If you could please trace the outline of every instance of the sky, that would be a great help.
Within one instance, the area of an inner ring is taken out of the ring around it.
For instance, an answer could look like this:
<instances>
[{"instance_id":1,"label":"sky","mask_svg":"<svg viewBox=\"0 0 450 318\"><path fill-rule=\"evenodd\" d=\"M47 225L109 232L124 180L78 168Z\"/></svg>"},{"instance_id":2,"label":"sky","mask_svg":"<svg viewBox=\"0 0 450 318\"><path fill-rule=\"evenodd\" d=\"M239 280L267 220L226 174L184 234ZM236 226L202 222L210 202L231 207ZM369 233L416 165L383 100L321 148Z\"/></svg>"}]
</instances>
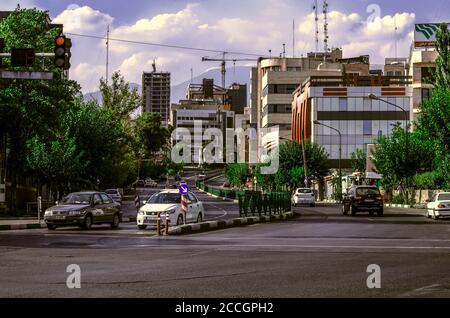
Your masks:
<instances>
[{"instance_id":1,"label":"sky","mask_svg":"<svg viewBox=\"0 0 450 318\"><path fill-rule=\"evenodd\" d=\"M73 42L70 76L81 84L84 93L97 91L100 78L106 74L106 49L105 40L81 37L74 34L105 36L108 24L111 38L210 49L220 51L249 53L260 55L279 55L285 42L287 56L299 56L315 50L315 25L312 7L315 0L101 0L0 0L0 10L12 10L19 4L23 7L35 7L48 11L54 23L63 23L65 31ZM384 57L395 57L395 43L397 38L397 56L408 56L413 37L414 23L439 22L450 22L450 1L446 0L329 0L329 47L342 47L345 57L349 57L369 54L371 64L384 64ZM158 70L171 72L172 84L176 85L190 78L192 69L195 76L219 65L219 62L202 62L202 56L219 57L218 53L185 50L138 44L132 44L110 41L109 62L110 73L119 69L127 81L141 83L142 71L151 71L154 59ZM323 17L321 13L323 0L319 0L319 51L323 50ZM227 58L255 58L250 55L231 55ZM294 19L295 23L295 51L292 44ZM235 65L252 65L252 61L241 61Z\"/></svg>"}]
</instances>

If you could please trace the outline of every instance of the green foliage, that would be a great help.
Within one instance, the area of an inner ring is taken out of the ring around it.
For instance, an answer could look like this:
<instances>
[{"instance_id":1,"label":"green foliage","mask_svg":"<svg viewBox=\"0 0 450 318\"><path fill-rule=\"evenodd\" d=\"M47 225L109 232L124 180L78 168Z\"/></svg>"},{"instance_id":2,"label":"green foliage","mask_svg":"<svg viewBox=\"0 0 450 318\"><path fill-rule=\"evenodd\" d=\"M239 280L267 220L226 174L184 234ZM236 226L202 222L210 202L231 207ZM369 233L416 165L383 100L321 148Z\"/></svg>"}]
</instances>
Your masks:
<instances>
[{"instance_id":1,"label":"green foliage","mask_svg":"<svg viewBox=\"0 0 450 318\"><path fill-rule=\"evenodd\" d=\"M293 189L304 186L304 181L305 171L303 166L297 166L290 169L290 177L291 181L290 182L292 186L292 190Z\"/></svg>"},{"instance_id":2,"label":"green foliage","mask_svg":"<svg viewBox=\"0 0 450 318\"><path fill-rule=\"evenodd\" d=\"M416 132L412 133L407 133L398 124L393 130L391 135L382 137L376 147L374 157L374 162L379 173L383 175L383 187L387 190L391 190L400 189L404 197L407 198L413 185L413 177L416 173L421 172L430 171L433 160L432 145L431 141L423 138L420 133Z\"/></svg>"},{"instance_id":3,"label":"green foliage","mask_svg":"<svg viewBox=\"0 0 450 318\"><path fill-rule=\"evenodd\" d=\"M414 178L414 183L415 189L419 189L423 190L430 189L436 189L437 180L436 179L436 173L434 172L423 172L425 173L420 173L415 175Z\"/></svg>"},{"instance_id":4,"label":"green foliage","mask_svg":"<svg viewBox=\"0 0 450 318\"><path fill-rule=\"evenodd\" d=\"M366 165L367 155L365 151L361 149L357 149L356 151L351 154L351 162L352 168L354 171L365 172L366 168Z\"/></svg>"},{"instance_id":5,"label":"green foliage","mask_svg":"<svg viewBox=\"0 0 450 318\"><path fill-rule=\"evenodd\" d=\"M148 158L152 156L157 152L163 149L164 150L168 148L170 137L170 131L166 128L161 125L161 116L156 113L150 113L146 112L141 115L136 121L136 136L137 148L140 156Z\"/></svg>"},{"instance_id":6,"label":"green foliage","mask_svg":"<svg viewBox=\"0 0 450 318\"><path fill-rule=\"evenodd\" d=\"M269 164L260 163L255 166L254 174L256 177L256 181L259 187L264 190L267 191L271 191L275 190L275 178L276 174L262 174L261 172L261 168L270 166L269 165Z\"/></svg>"},{"instance_id":7,"label":"green foliage","mask_svg":"<svg viewBox=\"0 0 450 318\"><path fill-rule=\"evenodd\" d=\"M176 163L172 161L169 160L167 163L166 167L166 171L167 175L172 177L183 172L184 167L184 163Z\"/></svg>"},{"instance_id":8,"label":"green foliage","mask_svg":"<svg viewBox=\"0 0 450 318\"><path fill-rule=\"evenodd\" d=\"M441 23L440 28L436 34L436 49L438 53L438 57L436 61L436 86L443 88L450 88L450 33L448 29L447 23Z\"/></svg>"},{"instance_id":9,"label":"green foliage","mask_svg":"<svg viewBox=\"0 0 450 318\"><path fill-rule=\"evenodd\" d=\"M103 77L100 81L100 90L102 97L102 107L112 111L119 118L128 119L131 113L141 106L142 100L136 88L130 89L129 82L128 84L118 70L112 74L110 86Z\"/></svg>"},{"instance_id":10,"label":"green foliage","mask_svg":"<svg viewBox=\"0 0 450 318\"><path fill-rule=\"evenodd\" d=\"M228 180L232 186L235 186L241 188L244 186L247 178L250 174L249 168L247 164L243 163L232 163L234 164L229 164L225 169L225 175Z\"/></svg>"}]
</instances>

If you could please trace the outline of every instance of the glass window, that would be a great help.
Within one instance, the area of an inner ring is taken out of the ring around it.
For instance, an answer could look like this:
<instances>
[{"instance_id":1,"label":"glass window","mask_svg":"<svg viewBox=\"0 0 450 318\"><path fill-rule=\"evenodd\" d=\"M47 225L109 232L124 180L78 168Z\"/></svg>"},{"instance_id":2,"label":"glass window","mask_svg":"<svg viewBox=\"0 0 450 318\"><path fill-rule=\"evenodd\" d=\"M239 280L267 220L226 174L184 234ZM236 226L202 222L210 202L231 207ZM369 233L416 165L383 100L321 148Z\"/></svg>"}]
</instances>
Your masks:
<instances>
[{"instance_id":1,"label":"glass window","mask_svg":"<svg viewBox=\"0 0 450 318\"><path fill-rule=\"evenodd\" d=\"M90 194L76 193L72 193L74 194L70 194L67 196L62 200L62 204L68 204L66 205L76 204L80 204L85 205L90 204L91 200L91 196Z\"/></svg>"},{"instance_id":2,"label":"glass window","mask_svg":"<svg viewBox=\"0 0 450 318\"><path fill-rule=\"evenodd\" d=\"M187 195L189 199L192 203L196 203L198 201L196 197L190 192L189 191Z\"/></svg>"},{"instance_id":3,"label":"glass window","mask_svg":"<svg viewBox=\"0 0 450 318\"><path fill-rule=\"evenodd\" d=\"M444 201L450 200L450 193L441 193L440 195L439 193L438 201L442 201L446 200Z\"/></svg>"},{"instance_id":4,"label":"glass window","mask_svg":"<svg viewBox=\"0 0 450 318\"><path fill-rule=\"evenodd\" d=\"M158 193L153 195L149 198L148 203L159 204L166 204L181 203L181 195L178 193Z\"/></svg>"},{"instance_id":5,"label":"glass window","mask_svg":"<svg viewBox=\"0 0 450 318\"><path fill-rule=\"evenodd\" d=\"M370 120L364 120L363 123L363 135L367 136L371 136L372 134L372 121Z\"/></svg>"},{"instance_id":6,"label":"glass window","mask_svg":"<svg viewBox=\"0 0 450 318\"><path fill-rule=\"evenodd\" d=\"M368 98L364 98L363 104L364 102L363 109L365 111L371 111L371 100Z\"/></svg>"},{"instance_id":7,"label":"glass window","mask_svg":"<svg viewBox=\"0 0 450 318\"><path fill-rule=\"evenodd\" d=\"M339 98L339 111L347 111L348 109L348 102L347 98Z\"/></svg>"},{"instance_id":8,"label":"glass window","mask_svg":"<svg viewBox=\"0 0 450 318\"><path fill-rule=\"evenodd\" d=\"M375 188L357 188L356 192L358 196L359 195L380 195L379 189Z\"/></svg>"},{"instance_id":9,"label":"glass window","mask_svg":"<svg viewBox=\"0 0 450 318\"><path fill-rule=\"evenodd\" d=\"M94 205L98 204L102 204L102 200L99 194L95 194L94 196L94 200L92 201L94 201Z\"/></svg>"},{"instance_id":10,"label":"glass window","mask_svg":"<svg viewBox=\"0 0 450 318\"><path fill-rule=\"evenodd\" d=\"M103 203L108 204L112 203L113 201L108 195L104 194L100 194L103 201Z\"/></svg>"}]
</instances>

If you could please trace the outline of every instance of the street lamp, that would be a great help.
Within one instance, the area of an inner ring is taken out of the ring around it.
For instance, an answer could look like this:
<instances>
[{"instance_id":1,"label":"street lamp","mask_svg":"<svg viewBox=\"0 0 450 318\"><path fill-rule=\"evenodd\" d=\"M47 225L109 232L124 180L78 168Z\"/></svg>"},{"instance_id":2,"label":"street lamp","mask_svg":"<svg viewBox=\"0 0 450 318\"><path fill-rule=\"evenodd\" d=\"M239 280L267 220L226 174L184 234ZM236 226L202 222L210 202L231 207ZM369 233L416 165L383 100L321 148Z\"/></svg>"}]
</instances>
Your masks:
<instances>
[{"instance_id":1,"label":"street lamp","mask_svg":"<svg viewBox=\"0 0 450 318\"><path fill-rule=\"evenodd\" d=\"M381 98L377 96L374 94L369 94L368 97L369 99L374 100L378 100L395 107L402 110L404 112L405 116L405 131L407 134L408 130L407 123L409 119L409 112L404 109L404 108L397 105Z\"/></svg>"},{"instance_id":2,"label":"street lamp","mask_svg":"<svg viewBox=\"0 0 450 318\"><path fill-rule=\"evenodd\" d=\"M322 123L316 120L315 119L313 123L317 125L321 125L337 132L339 136L339 160L338 164L339 168L339 181L338 185L339 191L339 199L342 195L342 178L341 159L341 153L342 155L341 149L342 145L341 140L341 132L337 129Z\"/></svg>"}]
</instances>

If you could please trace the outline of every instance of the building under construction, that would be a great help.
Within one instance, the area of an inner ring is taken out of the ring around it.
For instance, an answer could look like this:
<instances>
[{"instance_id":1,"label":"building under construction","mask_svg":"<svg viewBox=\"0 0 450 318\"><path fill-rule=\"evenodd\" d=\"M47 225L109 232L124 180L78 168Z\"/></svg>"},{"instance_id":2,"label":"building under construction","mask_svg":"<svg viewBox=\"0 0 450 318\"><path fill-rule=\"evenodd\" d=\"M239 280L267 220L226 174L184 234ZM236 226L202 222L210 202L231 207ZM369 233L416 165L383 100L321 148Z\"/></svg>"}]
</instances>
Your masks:
<instances>
[{"instance_id":1,"label":"building under construction","mask_svg":"<svg viewBox=\"0 0 450 318\"><path fill-rule=\"evenodd\" d=\"M171 76L169 72L156 72L156 68L154 65L153 71L149 73L144 72L142 76L142 82L143 112L151 112L160 114L162 119L163 124L166 125L168 122L170 114L170 104Z\"/></svg>"}]
</instances>

